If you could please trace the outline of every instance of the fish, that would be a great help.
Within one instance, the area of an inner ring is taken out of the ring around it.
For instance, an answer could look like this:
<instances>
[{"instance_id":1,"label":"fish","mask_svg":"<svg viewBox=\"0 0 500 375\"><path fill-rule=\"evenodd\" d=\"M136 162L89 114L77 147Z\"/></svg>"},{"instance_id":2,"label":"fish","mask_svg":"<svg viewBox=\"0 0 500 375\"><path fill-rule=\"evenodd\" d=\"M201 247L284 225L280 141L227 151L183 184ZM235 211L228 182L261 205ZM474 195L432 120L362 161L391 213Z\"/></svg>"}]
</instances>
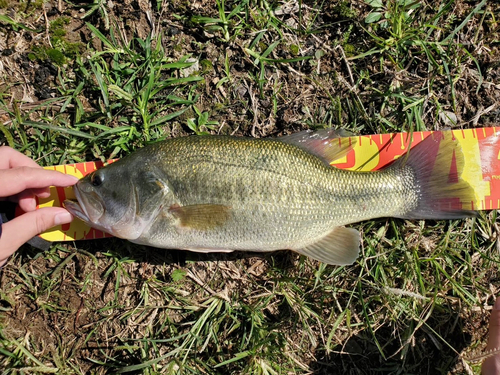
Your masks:
<instances>
[{"instance_id":1,"label":"fish","mask_svg":"<svg viewBox=\"0 0 500 375\"><path fill-rule=\"evenodd\" d=\"M177 249L201 252L221 252L240 251L263 252L279 250L291 250L318 261L333 265L351 265L359 256L361 237L359 231L345 225L383 217L410 219L456 219L474 215L475 194L470 185L460 177L465 159L458 142L444 133L433 133L383 170L367 172L336 169L330 163L346 155L352 149L353 141L341 131L325 129L316 131L305 131L286 136L271 138L254 138L208 135L173 138L148 145L82 178L74 187L76 200L65 200L64 205L69 212L92 227L138 244L167 249Z\"/></svg>"}]
</instances>

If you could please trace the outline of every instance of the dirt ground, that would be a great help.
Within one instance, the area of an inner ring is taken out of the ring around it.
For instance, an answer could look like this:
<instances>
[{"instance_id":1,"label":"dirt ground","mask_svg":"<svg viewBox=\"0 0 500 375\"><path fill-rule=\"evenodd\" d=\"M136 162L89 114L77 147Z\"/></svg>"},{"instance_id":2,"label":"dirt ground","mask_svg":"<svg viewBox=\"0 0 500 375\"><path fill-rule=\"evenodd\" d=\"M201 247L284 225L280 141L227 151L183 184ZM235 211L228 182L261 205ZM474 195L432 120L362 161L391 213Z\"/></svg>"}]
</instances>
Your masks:
<instances>
[{"instance_id":1,"label":"dirt ground","mask_svg":"<svg viewBox=\"0 0 500 375\"><path fill-rule=\"evenodd\" d=\"M198 26L178 21L174 14L186 17L202 14L208 17L217 17L217 9L214 1L170 1L159 13L154 10L157 2L125 1L119 5L110 2L107 18L114 20L124 37L129 40L135 36L142 38L161 29L168 37L162 41L174 60L190 53L213 63L213 68L205 76L206 90L200 97L198 105L211 110L211 118L223 124L219 132L264 136L296 131L320 120L352 123L354 119L349 117L349 111L339 111L340 119L327 118L333 95L340 108L347 102L344 98L352 98L354 84L351 70L366 71L370 78L356 83L355 95L363 104L367 102L366 122L370 125L359 131L366 133L374 133L379 125L370 112L384 97L377 97L374 92L383 92L392 87L400 88L407 96L419 92L431 78L429 72L400 70L394 66L380 64L376 57L363 59L353 68L347 67L346 52L330 46L345 32L339 2L324 6L323 13L318 16L317 23L334 26L303 37L300 44L295 35L284 32L284 38L305 47L301 55L320 50L325 54L318 63L287 67L280 70L266 66L266 80L261 94L248 77L256 69L242 50L248 41L241 36L225 44ZM5 80L0 89L8 90L10 101L18 100L23 109L30 109L46 100L57 96L58 68L51 59L34 59L32 51L50 44L49 23L62 17L66 20L62 25L65 41L76 44L75 49L84 57L87 44L101 51L102 45L84 24L88 22L107 31L109 26L97 11L82 19L89 5L84 2L72 6L64 2L29 3L22 5L8 2L2 11L14 19L18 8L25 6L23 23L32 28L46 31L35 34L28 30L4 31L0 43L2 69ZM453 94L446 74L432 76L432 88L441 95L426 100L438 102L443 111L454 112L456 126L477 126L498 123L499 79L499 57L496 29L488 30L485 24L484 37L476 46L477 35L473 26L460 30L460 43L473 47L474 65L464 67L459 60L447 68L453 71L460 69ZM224 77L223 66L226 51L231 59L230 71L234 84L231 93L215 85ZM451 124L430 109L424 115L425 123L446 128ZM351 31L352 47L363 50L369 47L360 37L361 31L356 27ZM457 19L466 15L474 4L456 2L454 10ZM370 9L363 2L355 2L351 5L361 17ZM275 58L291 58L290 50L278 49ZM273 111L271 100L278 86L277 110ZM388 107L386 112L379 115L397 118L398 114ZM294 25L293 13L285 14L284 20ZM311 82L311 72L316 72L318 82ZM451 96L456 98L456 108L452 108ZM492 5L492 14L498 10Z\"/></svg>"}]
</instances>

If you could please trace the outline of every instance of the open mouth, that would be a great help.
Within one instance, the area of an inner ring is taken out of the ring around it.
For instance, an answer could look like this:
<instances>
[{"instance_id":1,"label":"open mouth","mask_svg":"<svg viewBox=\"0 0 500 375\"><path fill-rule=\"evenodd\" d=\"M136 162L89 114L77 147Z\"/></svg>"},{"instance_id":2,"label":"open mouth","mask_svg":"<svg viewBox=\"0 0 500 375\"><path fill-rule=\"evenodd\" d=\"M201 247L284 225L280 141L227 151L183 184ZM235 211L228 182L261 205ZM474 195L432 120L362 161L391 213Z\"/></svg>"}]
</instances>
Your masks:
<instances>
[{"instance_id":1,"label":"open mouth","mask_svg":"<svg viewBox=\"0 0 500 375\"><path fill-rule=\"evenodd\" d=\"M81 202L81 195L77 186L75 185L73 188L73 190L77 199L78 200L70 200L66 199L63 203L63 206L74 216L80 219L85 222L89 222L89 218L86 212L83 207L78 203Z\"/></svg>"},{"instance_id":2,"label":"open mouth","mask_svg":"<svg viewBox=\"0 0 500 375\"><path fill-rule=\"evenodd\" d=\"M72 215L80 219L85 222L89 222L89 220L87 216L78 202L73 200L68 200L68 199L63 202L63 204L64 208L68 210Z\"/></svg>"},{"instance_id":3,"label":"open mouth","mask_svg":"<svg viewBox=\"0 0 500 375\"><path fill-rule=\"evenodd\" d=\"M72 215L89 224L96 223L103 214L103 206L101 200L93 193L82 195L77 183L73 188L77 200L65 200L63 203L64 206Z\"/></svg>"}]
</instances>

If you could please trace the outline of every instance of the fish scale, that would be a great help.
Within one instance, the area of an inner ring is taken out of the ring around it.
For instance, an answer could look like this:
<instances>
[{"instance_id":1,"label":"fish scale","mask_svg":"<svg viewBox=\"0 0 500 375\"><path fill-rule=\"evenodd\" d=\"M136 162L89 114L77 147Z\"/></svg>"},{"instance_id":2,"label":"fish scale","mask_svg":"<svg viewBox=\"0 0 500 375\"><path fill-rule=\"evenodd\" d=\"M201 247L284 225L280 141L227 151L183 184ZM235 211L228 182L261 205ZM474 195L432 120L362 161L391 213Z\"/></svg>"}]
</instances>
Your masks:
<instances>
[{"instance_id":1,"label":"fish scale","mask_svg":"<svg viewBox=\"0 0 500 375\"><path fill-rule=\"evenodd\" d=\"M358 221L387 216L413 218L446 218L467 216L471 213L453 204L453 198L470 199L473 193L464 181L448 184L448 171L442 169L440 159L455 153L460 168L460 148L450 139L431 139L418 145L407 158L402 158L386 169L375 172L340 170L329 165L333 157L339 157L347 152L337 134L325 131L278 138L260 139L220 136L181 137L150 145L82 179L74 189L81 206L69 203L68 209L92 226L137 243L163 248L173 248L207 252L240 250L267 251L290 249L330 264L347 264L353 262L359 251L359 232L342 226Z\"/></svg>"},{"instance_id":2,"label":"fish scale","mask_svg":"<svg viewBox=\"0 0 500 375\"><path fill-rule=\"evenodd\" d=\"M323 181L316 180L310 172L312 168L321 169L328 174L330 168L315 158L295 147L276 142L261 142L263 147L256 150L251 146L253 142L243 139L219 138L206 137L202 138L189 137L180 142L162 144L161 147L169 146L171 149L161 151L168 153L175 149L175 156L164 161L169 181L182 205L211 204L221 204L230 206L233 213L225 225L212 232L189 230L176 236L176 228L163 228L161 221L153 226L148 236L148 242L155 245L169 241L174 237L179 237L174 247L190 247L202 238L206 245L239 249L244 249L250 246L257 251L265 244L272 244L274 249L280 249L301 238L304 224L315 224L315 232L325 232L321 228L327 228L331 225L323 220L331 217L331 213L327 211L322 203L328 199L332 189ZM283 169L283 156L292 152L294 157L305 159L301 164L289 159ZM259 234L258 238L246 229L252 226ZM210 158L203 152L206 148L212 148ZM196 172L188 172L191 165L197 165ZM276 231L275 227L288 229ZM232 152L228 156L228 148ZM198 154L197 149L203 150Z\"/></svg>"}]
</instances>

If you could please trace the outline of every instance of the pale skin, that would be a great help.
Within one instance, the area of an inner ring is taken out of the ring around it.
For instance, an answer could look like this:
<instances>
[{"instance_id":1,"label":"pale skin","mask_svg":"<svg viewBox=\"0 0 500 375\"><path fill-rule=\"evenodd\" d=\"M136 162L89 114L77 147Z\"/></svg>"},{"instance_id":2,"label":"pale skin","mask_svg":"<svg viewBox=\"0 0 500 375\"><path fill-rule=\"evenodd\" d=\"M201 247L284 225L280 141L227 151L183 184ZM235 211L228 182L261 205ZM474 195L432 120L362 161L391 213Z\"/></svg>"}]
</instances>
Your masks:
<instances>
[{"instance_id":1,"label":"pale skin","mask_svg":"<svg viewBox=\"0 0 500 375\"><path fill-rule=\"evenodd\" d=\"M0 200L6 200L17 202L20 208L26 213L2 225L2 233L0 237L0 267L5 264L10 256L22 245L33 237L57 225L70 223L73 219L72 215L62 207L51 207L36 209L36 197L45 198L49 196L49 186L65 187L73 185L79 180L75 177L57 172L43 169L34 161L22 154L7 146L1 146L0 151Z\"/></svg>"},{"instance_id":2,"label":"pale skin","mask_svg":"<svg viewBox=\"0 0 500 375\"><path fill-rule=\"evenodd\" d=\"M491 313L490 320L488 345L487 343L486 351L492 350L496 350L500 348L500 296L496 301ZM482 365L482 375L491 375L500 374L500 353L493 356L485 359Z\"/></svg>"}]
</instances>

